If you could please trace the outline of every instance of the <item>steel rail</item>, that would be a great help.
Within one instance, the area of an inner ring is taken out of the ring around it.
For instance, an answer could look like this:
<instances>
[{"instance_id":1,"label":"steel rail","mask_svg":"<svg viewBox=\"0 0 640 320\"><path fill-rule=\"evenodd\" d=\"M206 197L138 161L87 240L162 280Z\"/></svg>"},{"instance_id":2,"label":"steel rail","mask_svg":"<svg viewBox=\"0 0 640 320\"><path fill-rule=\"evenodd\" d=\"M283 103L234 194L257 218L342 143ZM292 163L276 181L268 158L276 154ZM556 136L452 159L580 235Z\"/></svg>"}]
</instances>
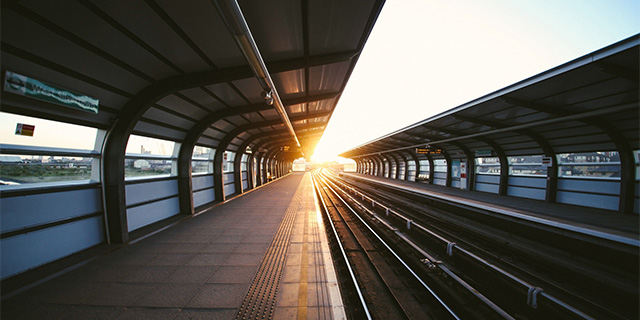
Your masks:
<instances>
[{"instance_id":1,"label":"steel rail","mask_svg":"<svg viewBox=\"0 0 640 320\"><path fill-rule=\"evenodd\" d=\"M430 288L406 262L393 250L357 212L339 195L337 191L328 184L327 185L328 187L343 203L363 224L387 249L412 275L443 307L448 311L450 315L456 319L460 319L454 311L434 292L432 288ZM332 181L328 181L330 183L335 185Z\"/></svg>"},{"instance_id":2,"label":"steel rail","mask_svg":"<svg viewBox=\"0 0 640 320\"><path fill-rule=\"evenodd\" d=\"M329 214L329 211L327 207L324 199L320 193L319 186L315 181L316 178L312 174L312 183L317 192L320 196L318 197L321 203L324 210L326 216L329 222L334 236L343 258L345 260L348 271L355 288L364 311L367 319L371 320L372 318L369 309L362 293L360 289L354 272L349 261L348 255L347 255L334 224Z\"/></svg>"},{"instance_id":3,"label":"steel rail","mask_svg":"<svg viewBox=\"0 0 640 320\"><path fill-rule=\"evenodd\" d=\"M528 290L528 295L527 300L528 304L535 308L536 307L536 295L539 294L558 306L570 312L583 319L593 320L594 318L588 315L565 302L547 293L542 289L527 282L480 257L458 245L456 242L449 240L442 236L419 224L390 208L378 202L377 205L386 210L387 214L392 214L402 220L406 221L408 226L412 226L416 228L447 245L447 254L452 257L454 249L508 279L524 287ZM369 196L365 195L362 191L359 191L363 201L368 201L375 205L375 200ZM345 184L341 183L344 187L352 190L357 194L356 189ZM436 264L438 268L442 269L447 267L441 264ZM362 208L370 212L367 208ZM376 214L372 212L373 216Z\"/></svg>"}]
</instances>

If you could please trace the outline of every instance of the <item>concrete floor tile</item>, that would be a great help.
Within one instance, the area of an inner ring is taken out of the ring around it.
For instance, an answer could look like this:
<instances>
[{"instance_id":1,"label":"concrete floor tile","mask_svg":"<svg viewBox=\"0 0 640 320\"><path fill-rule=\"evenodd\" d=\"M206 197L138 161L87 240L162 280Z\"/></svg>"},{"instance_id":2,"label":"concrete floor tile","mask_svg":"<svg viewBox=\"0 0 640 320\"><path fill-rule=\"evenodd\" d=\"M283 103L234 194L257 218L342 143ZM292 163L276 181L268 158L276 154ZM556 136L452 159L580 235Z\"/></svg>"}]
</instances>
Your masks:
<instances>
[{"instance_id":1,"label":"concrete floor tile","mask_svg":"<svg viewBox=\"0 0 640 320\"><path fill-rule=\"evenodd\" d=\"M236 249L239 245L236 243L210 243L200 252L203 253L229 253L235 252Z\"/></svg>"},{"instance_id":2,"label":"concrete floor tile","mask_svg":"<svg viewBox=\"0 0 640 320\"><path fill-rule=\"evenodd\" d=\"M32 301L26 302L21 302L11 301L7 304L4 300L0 309L0 319L26 320L39 319L65 319L65 315L69 314L73 310L73 305L63 305L55 304L37 303Z\"/></svg>"},{"instance_id":3,"label":"concrete floor tile","mask_svg":"<svg viewBox=\"0 0 640 320\"><path fill-rule=\"evenodd\" d=\"M63 315L61 319L70 320L83 320L87 319L98 320L108 320L115 319L123 313L125 312L126 308L122 307L96 306L75 306L70 308L69 312ZM41 319L51 319L46 317Z\"/></svg>"},{"instance_id":4,"label":"concrete floor tile","mask_svg":"<svg viewBox=\"0 0 640 320\"><path fill-rule=\"evenodd\" d=\"M163 280L163 283L191 283L204 284L207 280L211 278L218 268L221 268L218 266L192 266L186 265L180 267L176 269L173 273Z\"/></svg>"},{"instance_id":5,"label":"concrete floor tile","mask_svg":"<svg viewBox=\"0 0 640 320\"><path fill-rule=\"evenodd\" d=\"M94 290L93 295L87 299L85 304L99 306L131 306L155 285L149 283L142 284L138 283L105 283Z\"/></svg>"},{"instance_id":6,"label":"concrete floor tile","mask_svg":"<svg viewBox=\"0 0 640 320\"><path fill-rule=\"evenodd\" d=\"M238 308L241 304L248 289L251 284L206 284L201 289L199 293L188 303L186 307L191 308Z\"/></svg>"},{"instance_id":7,"label":"concrete floor tile","mask_svg":"<svg viewBox=\"0 0 640 320\"><path fill-rule=\"evenodd\" d=\"M229 255L226 259L222 264L224 266L259 266L265 254L258 253L234 253Z\"/></svg>"},{"instance_id":8,"label":"concrete floor tile","mask_svg":"<svg viewBox=\"0 0 640 320\"><path fill-rule=\"evenodd\" d=\"M202 285L200 284L159 284L145 292L143 296L132 304L134 306L151 308L155 307L160 308L182 308L199 292Z\"/></svg>"},{"instance_id":9,"label":"concrete floor tile","mask_svg":"<svg viewBox=\"0 0 640 320\"><path fill-rule=\"evenodd\" d=\"M58 278L59 279L69 281L93 281L102 282L119 281L126 277L131 272L140 268L140 265L133 264L117 265L101 265L93 263L82 267L72 272L67 273Z\"/></svg>"},{"instance_id":10,"label":"concrete floor tile","mask_svg":"<svg viewBox=\"0 0 640 320\"><path fill-rule=\"evenodd\" d=\"M280 319L284 320L293 319L297 319L298 308L296 307L276 307L274 314L274 319Z\"/></svg>"},{"instance_id":11,"label":"concrete floor tile","mask_svg":"<svg viewBox=\"0 0 640 320\"><path fill-rule=\"evenodd\" d=\"M165 253L161 254L157 254L149 263L149 265L162 266L180 266L184 265L190 261L197 254L193 253Z\"/></svg>"},{"instance_id":12,"label":"concrete floor tile","mask_svg":"<svg viewBox=\"0 0 640 320\"><path fill-rule=\"evenodd\" d=\"M242 243L270 243L273 239L273 234L269 235L249 235L244 237Z\"/></svg>"},{"instance_id":13,"label":"concrete floor tile","mask_svg":"<svg viewBox=\"0 0 640 320\"><path fill-rule=\"evenodd\" d=\"M250 284L255 277L259 266L221 266L207 281L207 283L246 283Z\"/></svg>"},{"instance_id":14,"label":"concrete floor tile","mask_svg":"<svg viewBox=\"0 0 640 320\"><path fill-rule=\"evenodd\" d=\"M266 252L270 245L270 243L244 243L237 246L234 252L237 253L259 253L263 254Z\"/></svg>"},{"instance_id":15,"label":"concrete floor tile","mask_svg":"<svg viewBox=\"0 0 640 320\"><path fill-rule=\"evenodd\" d=\"M202 253L197 255L187 263L187 265L214 266L220 266L225 261L229 254L225 253Z\"/></svg>"},{"instance_id":16,"label":"concrete floor tile","mask_svg":"<svg viewBox=\"0 0 640 320\"><path fill-rule=\"evenodd\" d=\"M298 305L299 283L281 283L280 288L279 286L277 297L276 306L281 307L297 307Z\"/></svg>"},{"instance_id":17,"label":"concrete floor tile","mask_svg":"<svg viewBox=\"0 0 640 320\"><path fill-rule=\"evenodd\" d=\"M300 272L301 268L300 265L287 265L284 269L283 274L281 280L282 283L299 283L300 279Z\"/></svg>"},{"instance_id":18,"label":"concrete floor tile","mask_svg":"<svg viewBox=\"0 0 640 320\"><path fill-rule=\"evenodd\" d=\"M229 235L225 236L221 236L212 241L211 243L220 243L235 244L242 243L243 241L246 237L245 235Z\"/></svg>"},{"instance_id":19,"label":"concrete floor tile","mask_svg":"<svg viewBox=\"0 0 640 320\"><path fill-rule=\"evenodd\" d=\"M227 309L219 308L217 309L183 309L174 320L223 320L234 319L237 313L237 308L229 308Z\"/></svg>"},{"instance_id":20,"label":"concrete floor tile","mask_svg":"<svg viewBox=\"0 0 640 320\"><path fill-rule=\"evenodd\" d=\"M116 318L112 318L110 319L123 320L171 320L176 318L180 312L180 309L174 308L127 308Z\"/></svg>"},{"instance_id":21,"label":"concrete floor tile","mask_svg":"<svg viewBox=\"0 0 640 320\"><path fill-rule=\"evenodd\" d=\"M92 296L97 288L102 287L105 283L74 281L65 281L58 279L42 284L11 299L14 301L30 301L44 303L66 304L81 303L85 301Z\"/></svg>"},{"instance_id":22,"label":"concrete floor tile","mask_svg":"<svg viewBox=\"0 0 640 320\"><path fill-rule=\"evenodd\" d=\"M95 261L95 265L144 265L156 258L157 254L155 253L131 253L121 250L108 254L102 257Z\"/></svg>"},{"instance_id":23,"label":"concrete floor tile","mask_svg":"<svg viewBox=\"0 0 640 320\"><path fill-rule=\"evenodd\" d=\"M170 265L167 266L163 265L158 266L154 265L148 265L137 268L138 269L131 272L121 280L124 282L135 283L139 283L143 282L152 283L161 282L174 272L179 267Z\"/></svg>"}]
</instances>

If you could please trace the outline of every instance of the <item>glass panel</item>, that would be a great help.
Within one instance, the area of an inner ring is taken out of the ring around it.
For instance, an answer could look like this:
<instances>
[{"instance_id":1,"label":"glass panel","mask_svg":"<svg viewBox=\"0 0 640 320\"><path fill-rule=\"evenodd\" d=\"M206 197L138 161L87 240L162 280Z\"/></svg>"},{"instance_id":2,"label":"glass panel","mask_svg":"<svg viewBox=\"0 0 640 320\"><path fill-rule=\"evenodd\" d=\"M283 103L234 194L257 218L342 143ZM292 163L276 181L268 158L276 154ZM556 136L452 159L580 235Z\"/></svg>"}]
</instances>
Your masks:
<instances>
[{"instance_id":1,"label":"glass panel","mask_svg":"<svg viewBox=\"0 0 640 320\"><path fill-rule=\"evenodd\" d=\"M192 159L213 159L213 154L215 153L215 149L212 149L207 147L199 146L195 146L192 155Z\"/></svg>"},{"instance_id":2,"label":"glass panel","mask_svg":"<svg viewBox=\"0 0 640 320\"><path fill-rule=\"evenodd\" d=\"M137 159L131 158L126 158L125 161L125 178L145 177L152 176L169 176L171 173L172 162L170 159L162 160Z\"/></svg>"},{"instance_id":3,"label":"glass panel","mask_svg":"<svg viewBox=\"0 0 640 320\"><path fill-rule=\"evenodd\" d=\"M166 140L158 139L147 137L135 135L130 135L127 145L126 154L137 155L141 154L146 155L157 155L172 156L175 142Z\"/></svg>"},{"instance_id":4,"label":"glass panel","mask_svg":"<svg viewBox=\"0 0 640 320\"><path fill-rule=\"evenodd\" d=\"M234 164L235 153L234 152L226 151L223 155L223 171L224 173L233 172L234 170L233 166Z\"/></svg>"},{"instance_id":5,"label":"glass panel","mask_svg":"<svg viewBox=\"0 0 640 320\"><path fill-rule=\"evenodd\" d=\"M534 156L528 156L508 157L509 171L511 175L521 175L526 176L530 175L539 176L547 176L547 167L542 165L542 161L543 155L538 155Z\"/></svg>"},{"instance_id":6,"label":"glass panel","mask_svg":"<svg viewBox=\"0 0 640 320\"><path fill-rule=\"evenodd\" d=\"M500 162L498 157L476 157L476 173L481 174L500 174L501 169L500 168Z\"/></svg>"},{"instance_id":7,"label":"glass panel","mask_svg":"<svg viewBox=\"0 0 640 320\"><path fill-rule=\"evenodd\" d=\"M19 115L2 112L0 112L0 143L28 146L36 146L56 148L62 148L86 150L94 150L98 129L89 127L54 121ZM33 136L15 134L18 123L30 125L34 125Z\"/></svg>"},{"instance_id":8,"label":"glass panel","mask_svg":"<svg viewBox=\"0 0 640 320\"><path fill-rule=\"evenodd\" d=\"M92 158L53 156L12 155L0 155L0 185L19 185L23 184L66 181L88 180L91 178Z\"/></svg>"},{"instance_id":9,"label":"glass panel","mask_svg":"<svg viewBox=\"0 0 640 320\"><path fill-rule=\"evenodd\" d=\"M573 153L561 154L557 155L559 163L560 175L562 177L587 177L610 178L620 179L621 173L620 160L618 152L614 151L607 152Z\"/></svg>"},{"instance_id":10,"label":"glass panel","mask_svg":"<svg viewBox=\"0 0 640 320\"><path fill-rule=\"evenodd\" d=\"M213 171L213 166L211 161L192 160L192 173L212 173Z\"/></svg>"},{"instance_id":11,"label":"glass panel","mask_svg":"<svg viewBox=\"0 0 640 320\"><path fill-rule=\"evenodd\" d=\"M434 162L434 172L447 172L447 167L446 160L444 159L435 159Z\"/></svg>"}]
</instances>

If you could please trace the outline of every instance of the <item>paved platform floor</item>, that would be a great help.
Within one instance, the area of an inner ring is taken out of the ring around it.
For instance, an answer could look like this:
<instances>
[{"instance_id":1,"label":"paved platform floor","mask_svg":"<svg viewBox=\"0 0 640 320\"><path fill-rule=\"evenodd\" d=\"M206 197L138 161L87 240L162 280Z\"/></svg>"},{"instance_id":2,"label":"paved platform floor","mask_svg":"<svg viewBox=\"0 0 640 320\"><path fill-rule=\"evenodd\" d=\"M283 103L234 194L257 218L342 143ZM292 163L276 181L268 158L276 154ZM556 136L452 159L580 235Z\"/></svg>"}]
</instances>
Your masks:
<instances>
[{"instance_id":1,"label":"paved platform floor","mask_svg":"<svg viewBox=\"0 0 640 320\"><path fill-rule=\"evenodd\" d=\"M170 228L94 260L65 274L2 302L2 319L232 319L236 318L293 319L332 319L345 317L341 299L323 227L316 208L310 173L294 173L211 209L195 217L185 220Z\"/></svg>"}]
</instances>

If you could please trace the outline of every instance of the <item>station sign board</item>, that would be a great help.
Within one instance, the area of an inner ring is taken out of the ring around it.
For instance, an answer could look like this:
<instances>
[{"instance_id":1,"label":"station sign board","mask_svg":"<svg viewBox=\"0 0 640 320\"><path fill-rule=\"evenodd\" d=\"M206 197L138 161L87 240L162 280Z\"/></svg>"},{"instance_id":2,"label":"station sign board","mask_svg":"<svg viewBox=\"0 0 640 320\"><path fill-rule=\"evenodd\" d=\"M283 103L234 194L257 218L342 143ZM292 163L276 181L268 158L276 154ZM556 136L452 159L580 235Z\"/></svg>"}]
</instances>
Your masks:
<instances>
[{"instance_id":1,"label":"station sign board","mask_svg":"<svg viewBox=\"0 0 640 320\"><path fill-rule=\"evenodd\" d=\"M484 149L480 150L476 150L475 152L475 156L478 157L484 157L491 156L492 154L492 150L490 149Z\"/></svg>"},{"instance_id":2,"label":"station sign board","mask_svg":"<svg viewBox=\"0 0 640 320\"><path fill-rule=\"evenodd\" d=\"M32 136L34 135L35 126L33 125L24 124L20 123L17 123L16 132L15 130L15 135Z\"/></svg>"},{"instance_id":3,"label":"station sign board","mask_svg":"<svg viewBox=\"0 0 640 320\"><path fill-rule=\"evenodd\" d=\"M551 167L552 165L552 158L550 157L542 157L542 166L545 167Z\"/></svg>"},{"instance_id":4,"label":"station sign board","mask_svg":"<svg viewBox=\"0 0 640 320\"><path fill-rule=\"evenodd\" d=\"M282 148L281 146L281 151L286 152L303 152L303 149L298 147L291 148L290 146L283 146Z\"/></svg>"},{"instance_id":5,"label":"station sign board","mask_svg":"<svg viewBox=\"0 0 640 320\"><path fill-rule=\"evenodd\" d=\"M97 114L99 105L99 99L91 97L60 87L9 71L6 70L4 82L4 91L56 104Z\"/></svg>"},{"instance_id":6,"label":"station sign board","mask_svg":"<svg viewBox=\"0 0 640 320\"><path fill-rule=\"evenodd\" d=\"M416 153L419 154L443 154L442 149L438 148L435 148L430 147L426 148L416 148Z\"/></svg>"}]
</instances>

